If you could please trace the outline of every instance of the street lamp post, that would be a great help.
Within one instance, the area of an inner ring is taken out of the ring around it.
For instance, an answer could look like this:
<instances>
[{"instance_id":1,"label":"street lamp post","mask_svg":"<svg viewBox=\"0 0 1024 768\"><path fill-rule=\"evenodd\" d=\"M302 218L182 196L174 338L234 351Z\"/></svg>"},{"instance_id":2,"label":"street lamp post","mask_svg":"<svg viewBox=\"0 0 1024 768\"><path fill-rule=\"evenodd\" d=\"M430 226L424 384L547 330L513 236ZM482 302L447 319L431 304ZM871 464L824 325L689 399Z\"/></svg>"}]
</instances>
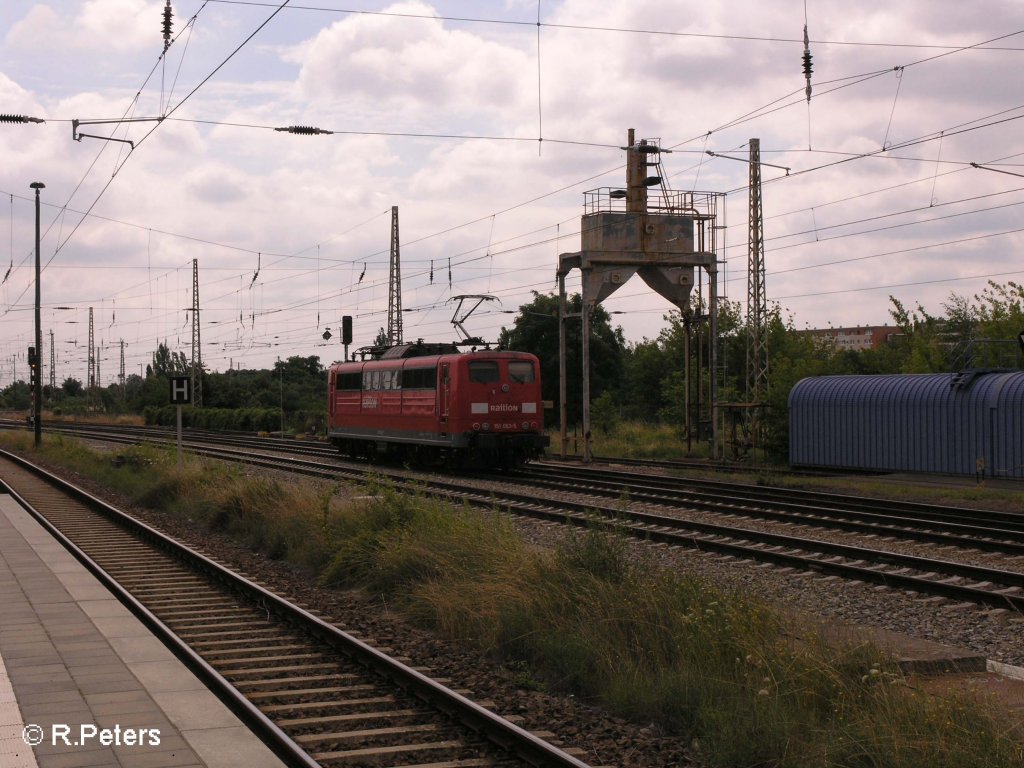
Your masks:
<instances>
[{"instance_id":1,"label":"street lamp post","mask_svg":"<svg viewBox=\"0 0 1024 768\"><path fill-rule=\"evenodd\" d=\"M41 375L42 338L41 333L41 294L40 279L41 275L40 258L40 190L46 187L42 182L32 182L29 187L35 190L35 305L34 309L36 364L34 382L34 443L37 450L41 444L41 402L42 398Z\"/></svg>"}]
</instances>

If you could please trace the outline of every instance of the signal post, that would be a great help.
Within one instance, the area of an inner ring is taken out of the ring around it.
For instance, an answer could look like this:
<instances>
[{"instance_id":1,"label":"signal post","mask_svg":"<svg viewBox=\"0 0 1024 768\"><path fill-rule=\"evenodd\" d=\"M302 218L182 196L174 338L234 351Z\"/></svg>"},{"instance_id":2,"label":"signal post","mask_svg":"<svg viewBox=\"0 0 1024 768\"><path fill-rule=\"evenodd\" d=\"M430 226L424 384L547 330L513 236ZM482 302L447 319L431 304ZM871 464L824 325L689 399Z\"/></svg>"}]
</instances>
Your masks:
<instances>
[{"instance_id":1,"label":"signal post","mask_svg":"<svg viewBox=\"0 0 1024 768\"><path fill-rule=\"evenodd\" d=\"M183 464L182 445L182 412L183 406L192 403L192 380L190 376L176 376L169 379L169 387L170 403L176 406L176 427L178 464L180 468Z\"/></svg>"}]
</instances>

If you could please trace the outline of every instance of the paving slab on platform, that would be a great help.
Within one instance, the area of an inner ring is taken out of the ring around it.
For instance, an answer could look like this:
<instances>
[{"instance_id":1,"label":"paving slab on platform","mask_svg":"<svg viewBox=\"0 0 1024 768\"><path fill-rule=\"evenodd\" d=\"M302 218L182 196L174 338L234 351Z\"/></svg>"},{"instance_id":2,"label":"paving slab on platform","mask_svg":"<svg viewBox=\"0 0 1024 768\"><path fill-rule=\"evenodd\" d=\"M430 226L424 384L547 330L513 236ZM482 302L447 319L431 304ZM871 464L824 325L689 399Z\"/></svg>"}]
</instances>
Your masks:
<instances>
[{"instance_id":1,"label":"paving slab on platform","mask_svg":"<svg viewBox=\"0 0 1024 768\"><path fill-rule=\"evenodd\" d=\"M282 764L166 647L9 496L0 494L0 765L4 768L86 768L90 766L121 766L128 768L281 768ZM26 739L40 742L29 748Z\"/></svg>"}]
</instances>

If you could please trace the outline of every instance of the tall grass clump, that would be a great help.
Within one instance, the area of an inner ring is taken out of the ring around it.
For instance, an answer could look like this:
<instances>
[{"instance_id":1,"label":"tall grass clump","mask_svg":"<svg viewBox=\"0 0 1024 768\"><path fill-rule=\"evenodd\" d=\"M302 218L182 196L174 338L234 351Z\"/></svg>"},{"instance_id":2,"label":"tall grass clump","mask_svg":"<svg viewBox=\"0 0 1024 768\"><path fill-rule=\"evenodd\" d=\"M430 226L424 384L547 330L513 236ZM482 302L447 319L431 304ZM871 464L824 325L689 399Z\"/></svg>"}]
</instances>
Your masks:
<instances>
[{"instance_id":1,"label":"tall grass clump","mask_svg":"<svg viewBox=\"0 0 1024 768\"><path fill-rule=\"evenodd\" d=\"M883 652L866 643L837 647L818 638L810 627L795 634L790 621L744 597L639 561L622 538L600 526L572 535L552 553L528 546L502 517L444 505L428 499L401 502L402 514L391 514L387 492L368 499L363 511L372 524L358 536L358 545L339 552L324 578L368 587L422 623L471 642L499 658L525 664L538 684L592 698L621 716L656 724L694 743L709 766L891 768L1018 765L1024 751L996 722L972 701L928 697L915 692Z\"/></svg>"},{"instance_id":2,"label":"tall grass clump","mask_svg":"<svg viewBox=\"0 0 1024 768\"><path fill-rule=\"evenodd\" d=\"M664 424L650 424L639 422L622 422L607 434L595 436L595 453L606 456L620 456L626 458L653 459L668 459L679 458L686 455L686 440L681 440L678 429L673 426ZM707 444L695 439L691 444L691 456L707 456Z\"/></svg>"},{"instance_id":3,"label":"tall grass clump","mask_svg":"<svg viewBox=\"0 0 1024 768\"><path fill-rule=\"evenodd\" d=\"M226 533L251 548L262 551L271 558L285 560L315 575L326 566L337 544L335 527L345 505L339 498L337 485L326 483L293 483L247 470L246 466L204 461L188 455L180 466L175 449L148 444L127 447L114 453L95 449L73 438L57 435L48 435L35 456L70 469L128 500L129 505L151 509L197 523L205 529ZM16 453L31 454L31 438L0 436Z\"/></svg>"},{"instance_id":4,"label":"tall grass clump","mask_svg":"<svg viewBox=\"0 0 1024 768\"><path fill-rule=\"evenodd\" d=\"M314 575L327 564L336 545L334 527L341 503L336 500L337 487L327 483L296 484L271 476L248 472L240 465L187 464L184 468L164 466L165 483L178 491L165 505L169 512L196 521L210 530L227 534L249 547L262 552L272 559L284 560ZM144 499L155 505L156 498Z\"/></svg>"},{"instance_id":5,"label":"tall grass clump","mask_svg":"<svg viewBox=\"0 0 1024 768\"><path fill-rule=\"evenodd\" d=\"M643 459L678 459L685 456L696 457L707 457L709 453L706 441L693 440L688 454L685 439L681 439L678 428L665 424L652 424L634 421L621 421L611 425L605 430L596 430L593 435L593 450L598 456ZM570 433L567 437L566 451L570 454L581 454L583 450L583 436ZM551 452L560 452L560 435L555 431L551 434L552 440Z\"/></svg>"}]
</instances>

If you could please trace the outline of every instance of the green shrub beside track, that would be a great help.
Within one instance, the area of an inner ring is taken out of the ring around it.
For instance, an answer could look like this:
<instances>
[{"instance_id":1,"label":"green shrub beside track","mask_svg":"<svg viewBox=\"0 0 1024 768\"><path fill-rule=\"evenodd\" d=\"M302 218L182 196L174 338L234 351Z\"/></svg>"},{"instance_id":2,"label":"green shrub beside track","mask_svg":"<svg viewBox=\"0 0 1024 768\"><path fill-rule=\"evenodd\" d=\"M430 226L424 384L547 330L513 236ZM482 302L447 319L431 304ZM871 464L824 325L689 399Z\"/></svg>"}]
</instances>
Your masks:
<instances>
[{"instance_id":1,"label":"green shrub beside track","mask_svg":"<svg viewBox=\"0 0 1024 768\"><path fill-rule=\"evenodd\" d=\"M402 493L375 481L360 489L278 480L218 464L191 461L179 469L173 452L144 447L127 451L118 463L71 440L47 437L42 457L66 465L140 504L178 513L300 567L329 585L360 586L383 596L417 622L483 649L520 670L524 684L574 692L638 722L653 722L693 743L708 765L860 768L999 768L1022 764L1024 734L967 697L932 697L913 690L881 651L864 644L837 649L762 606L638 559L633 548L613 531L597 528L567 536L554 551L527 544L507 518ZM7 435L3 441L22 440L16 451L31 455L29 435Z\"/></svg>"}]
</instances>

